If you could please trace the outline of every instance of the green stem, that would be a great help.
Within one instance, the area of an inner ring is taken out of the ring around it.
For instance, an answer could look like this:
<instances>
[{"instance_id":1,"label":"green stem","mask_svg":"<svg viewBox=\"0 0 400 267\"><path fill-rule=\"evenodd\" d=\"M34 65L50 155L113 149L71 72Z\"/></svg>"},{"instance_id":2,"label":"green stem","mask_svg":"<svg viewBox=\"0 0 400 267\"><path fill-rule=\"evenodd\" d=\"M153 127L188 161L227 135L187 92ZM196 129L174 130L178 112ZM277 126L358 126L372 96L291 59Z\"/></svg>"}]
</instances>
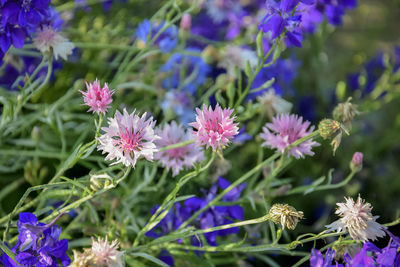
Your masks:
<instances>
[{"instance_id":1,"label":"green stem","mask_svg":"<svg viewBox=\"0 0 400 267\"><path fill-rule=\"evenodd\" d=\"M177 148L184 147L190 144L194 143L194 140L188 140L186 141L185 141L174 144L164 147L160 148L159 151L160 152L168 150Z\"/></svg>"},{"instance_id":2,"label":"green stem","mask_svg":"<svg viewBox=\"0 0 400 267\"><path fill-rule=\"evenodd\" d=\"M195 219L204 211L216 203L224 196L228 193L234 188L245 181L246 180L263 167L268 164L272 161L279 157L279 154L275 154L270 157L256 166L238 179L234 182L206 205L206 206L199 210L194 214L179 227L178 230L183 228L185 227Z\"/></svg>"},{"instance_id":3,"label":"green stem","mask_svg":"<svg viewBox=\"0 0 400 267\"><path fill-rule=\"evenodd\" d=\"M216 153L213 153L209 161L204 166L199 169L189 173L182 177L178 182L175 187L169 195L165 198L163 202L147 223L138 234L134 242L133 246L137 246L140 240L144 234L154 228L167 214L170 208L172 207L173 201L176 197L177 194L181 187L199 174L208 169L216 157ZM166 208L169 204L169 208L167 210Z\"/></svg>"}]
</instances>

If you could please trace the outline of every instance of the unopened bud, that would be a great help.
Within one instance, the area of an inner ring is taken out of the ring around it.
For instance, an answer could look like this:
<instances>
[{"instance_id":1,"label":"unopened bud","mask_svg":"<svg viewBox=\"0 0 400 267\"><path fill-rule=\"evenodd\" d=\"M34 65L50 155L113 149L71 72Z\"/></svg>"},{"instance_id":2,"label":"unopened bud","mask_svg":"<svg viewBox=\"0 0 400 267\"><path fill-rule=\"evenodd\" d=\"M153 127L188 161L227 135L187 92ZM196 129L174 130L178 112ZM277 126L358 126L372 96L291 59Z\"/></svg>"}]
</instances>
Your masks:
<instances>
[{"instance_id":1,"label":"unopened bud","mask_svg":"<svg viewBox=\"0 0 400 267\"><path fill-rule=\"evenodd\" d=\"M332 138L336 132L338 132L341 128L341 126L339 122L329 119L323 119L319 124L318 129L321 137L324 139Z\"/></svg>"},{"instance_id":2,"label":"unopened bud","mask_svg":"<svg viewBox=\"0 0 400 267\"><path fill-rule=\"evenodd\" d=\"M186 14L183 15L181 19L180 26L181 29L187 31L189 31L191 27L191 15L186 13Z\"/></svg>"},{"instance_id":3,"label":"unopened bud","mask_svg":"<svg viewBox=\"0 0 400 267\"><path fill-rule=\"evenodd\" d=\"M270 220L276 224L280 223L283 230L286 227L292 230L294 230L299 220L303 218L303 212L299 211L298 211L293 207L287 204L274 204L271 208L268 214Z\"/></svg>"},{"instance_id":4,"label":"unopened bud","mask_svg":"<svg viewBox=\"0 0 400 267\"><path fill-rule=\"evenodd\" d=\"M111 178L108 174L104 173L105 174L100 174L92 175L90 178L90 186L93 191L98 191L102 189L107 188L113 187Z\"/></svg>"},{"instance_id":5,"label":"unopened bud","mask_svg":"<svg viewBox=\"0 0 400 267\"><path fill-rule=\"evenodd\" d=\"M352 159L350 163L350 167L352 171L360 171L362 169L363 157L363 153L359 152L355 152L353 155Z\"/></svg>"},{"instance_id":6,"label":"unopened bud","mask_svg":"<svg viewBox=\"0 0 400 267\"><path fill-rule=\"evenodd\" d=\"M215 46L209 45L203 50L202 54L202 58L207 64L211 64L215 62L218 58L218 50L214 47Z\"/></svg>"},{"instance_id":7,"label":"unopened bud","mask_svg":"<svg viewBox=\"0 0 400 267\"><path fill-rule=\"evenodd\" d=\"M40 139L40 128L38 126L34 126L32 130L31 135L32 140L36 143L38 143Z\"/></svg>"}]
</instances>

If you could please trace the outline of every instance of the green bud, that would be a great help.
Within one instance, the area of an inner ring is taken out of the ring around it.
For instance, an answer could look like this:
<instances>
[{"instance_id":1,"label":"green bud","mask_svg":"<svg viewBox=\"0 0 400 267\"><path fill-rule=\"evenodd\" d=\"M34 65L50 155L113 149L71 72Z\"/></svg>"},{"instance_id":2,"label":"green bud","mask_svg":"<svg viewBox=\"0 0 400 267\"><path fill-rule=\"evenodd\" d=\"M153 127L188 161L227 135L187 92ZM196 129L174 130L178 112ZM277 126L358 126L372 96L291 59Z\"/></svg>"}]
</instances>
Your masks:
<instances>
[{"instance_id":1,"label":"green bud","mask_svg":"<svg viewBox=\"0 0 400 267\"><path fill-rule=\"evenodd\" d=\"M319 124L318 129L321 137L324 139L332 138L336 132L338 132L341 128L341 126L339 122L329 119L323 119Z\"/></svg>"}]
</instances>

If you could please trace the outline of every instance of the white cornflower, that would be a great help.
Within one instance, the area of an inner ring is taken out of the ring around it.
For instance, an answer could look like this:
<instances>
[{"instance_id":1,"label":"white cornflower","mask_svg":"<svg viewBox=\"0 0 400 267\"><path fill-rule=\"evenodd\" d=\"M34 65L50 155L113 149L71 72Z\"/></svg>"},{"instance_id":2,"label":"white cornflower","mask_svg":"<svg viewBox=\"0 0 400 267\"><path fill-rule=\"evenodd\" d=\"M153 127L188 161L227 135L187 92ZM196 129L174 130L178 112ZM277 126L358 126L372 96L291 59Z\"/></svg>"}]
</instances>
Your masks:
<instances>
[{"instance_id":1,"label":"white cornflower","mask_svg":"<svg viewBox=\"0 0 400 267\"><path fill-rule=\"evenodd\" d=\"M65 60L67 60L67 57L72 54L72 50L75 48L74 44L64 37L54 29L50 26L46 26L39 30L37 35L34 39L34 44L38 50L40 50L43 54L52 51L56 60L57 60L59 56Z\"/></svg>"},{"instance_id":2,"label":"white cornflower","mask_svg":"<svg viewBox=\"0 0 400 267\"><path fill-rule=\"evenodd\" d=\"M339 215L341 218L331 224L326 226L330 231L335 231L339 232L343 230L347 230L351 237L355 240L359 240L363 242L370 240L375 240L379 237L385 236L385 227L375 221L380 216L372 216L371 212L372 208L371 204L363 200L359 195L356 203L351 197L347 198L345 203L337 203L338 208L335 213Z\"/></svg>"},{"instance_id":3,"label":"white cornflower","mask_svg":"<svg viewBox=\"0 0 400 267\"><path fill-rule=\"evenodd\" d=\"M93 258L94 266L99 267L122 267L125 265L123 259L123 252L117 250L119 245L117 240L115 240L111 243L108 243L107 237L104 239L100 238L96 241L92 238L91 258Z\"/></svg>"}]
</instances>

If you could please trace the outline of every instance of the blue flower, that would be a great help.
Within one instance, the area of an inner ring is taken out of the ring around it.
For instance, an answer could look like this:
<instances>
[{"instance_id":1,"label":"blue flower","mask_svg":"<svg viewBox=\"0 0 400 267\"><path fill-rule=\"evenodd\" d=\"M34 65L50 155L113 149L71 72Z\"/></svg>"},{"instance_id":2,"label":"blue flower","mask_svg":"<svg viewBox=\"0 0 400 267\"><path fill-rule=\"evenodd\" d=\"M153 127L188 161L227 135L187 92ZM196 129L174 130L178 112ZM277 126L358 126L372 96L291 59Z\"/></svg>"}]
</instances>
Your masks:
<instances>
[{"instance_id":1,"label":"blue flower","mask_svg":"<svg viewBox=\"0 0 400 267\"><path fill-rule=\"evenodd\" d=\"M293 88L292 84L294 80L298 74L297 69L301 66L301 62L294 57L286 59L278 59L275 63L270 66L262 68L255 78L251 87L252 90L257 89L257 92L250 92L247 98L249 100L253 99L262 94L266 92L269 88L262 88L261 86L270 79L275 78L275 81L271 87L274 89L276 94L282 96L284 93L289 94L293 93Z\"/></svg>"},{"instance_id":2,"label":"blue flower","mask_svg":"<svg viewBox=\"0 0 400 267\"><path fill-rule=\"evenodd\" d=\"M332 261L334 257L335 253L335 251L330 248L329 247L325 254L325 258L319 250L313 248L311 252L310 262L310 266L313 267L344 267L342 266L344 265L335 263L336 264L332 264Z\"/></svg>"},{"instance_id":3,"label":"blue flower","mask_svg":"<svg viewBox=\"0 0 400 267\"><path fill-rule=\"evenodd\" d=\"M244 215L243 208L239 205L230 205L228 206L212 206L200 214L195 223L199 225L201 229L204 229L232 223L236 220L243 220ZM189 208L194 213L205 206L217 196L218 187L222 189L225 189L231 185L228 181L221 177L218 180L218 185L214 184L206 194L204 198L193 197L185 201L185 206ZM230 234L239 233L239 228L235 227L216 231L204 234L207 241L211 246L216 246L216 236L224 236ZM221 199L224 201L229 202L235 201L239 199L242 191L246 186L248 184L244 183L233 189Z\"/></svg>"},{"instance_id":4,"label":"blue flower","mask_svg":"<svg viewBox=\"0 0 400 267\"><path fill-rule=\"evenodd\" d=\"M173 48L174 49L178 42L178 30L176 26L172 25L163 31L157 38L154 42L155 45L159 46L160 50L164 53L170 52ZM157 33L164 27L165 22L163 21L158 25L156 25L150 21L146 19L138 25L136 33L137 38L146 43L150 40L152 40Z\"/></svg>"},{"instance_id":5,"label":"blue flower","mask_svg":"<svg viewBox=\"0 0 400 267\"><path fill-rule=\"evenodd\" d=\"M176 89L185 91L191 94L195 93L198 87L202 86L205 82L208 75L210 71L210 67L206 64L200 56L177 53L174 53L170 58L160 69L160 72L168 72L169 74L167 78L163 82L163 87L166 89ZM201 52L199 50L191 48L187 48L187 53L199 54Z\"/></svg>"},{"instance_id":6,"label":"blue flower","mask_svg":"<svg viewBox=\"0 0 400 267\"><path fill-rule=\"evenodd\" d=\"M49 266L54 267L59 266L57 262L61 262L62 266L69 266L70 260L66 253L68 249L68 240L64 239L58 240L61 233L61 228L53 224L60 215L48 225L38 222L37 217L31 213L20 213L17 225L19 233L17 244L11 249L16 255L16 260L23 266L37 266L42 267ZM5 254L3 254L2 261L3 265L7 267L14 267L19 266Z\"/></svg>"},{"instance_id":7,"label":"blue flower","mask_svg":"<svg viewBox=\"0 0 400 267\"><path fill-rule=\"evenodd\" d=\"M165 93L165 99L161 103L161 108L166 115L171 109L179 119L181 123L186 124L195 120L195 114L192 101L190 97L186 92L174 90L171 90Z\"/></svg>"},{"instance_id":8,"label":"blue flower","mask_svg":"<svg viewBox=\"0 0 400 267\"><path fill-rule=\"evenodd\" d=\"M3 25L3 27L0 23L0 47L3 53L6 53L11 45L12 45L17 48L22 48L24 44L24 42L26 35L24 31L20 28L13 25L7 23L7 24Z\"/></svg>"},{"instance_id":9,"label":"blue flower","mask_svg":"<svg viewBox=\"0 0 400 267\"><path fill-rule=\"evenodd\" d=\"M298 47L302 47L302 33L299 28L301 21L301 14L298 12L292 13L297 4L299 4L300 0L283 0L279 2L276 0L267 0L266 3L267 13L260 23L258 27L259 29L266 33L270 33L270 38L272 42L278 37L286 30L286 41L289 45L293 45ZM314 3L313 1L307 0L302 0L303 3L308 4Z\"/></svg>"}]
</instances>

